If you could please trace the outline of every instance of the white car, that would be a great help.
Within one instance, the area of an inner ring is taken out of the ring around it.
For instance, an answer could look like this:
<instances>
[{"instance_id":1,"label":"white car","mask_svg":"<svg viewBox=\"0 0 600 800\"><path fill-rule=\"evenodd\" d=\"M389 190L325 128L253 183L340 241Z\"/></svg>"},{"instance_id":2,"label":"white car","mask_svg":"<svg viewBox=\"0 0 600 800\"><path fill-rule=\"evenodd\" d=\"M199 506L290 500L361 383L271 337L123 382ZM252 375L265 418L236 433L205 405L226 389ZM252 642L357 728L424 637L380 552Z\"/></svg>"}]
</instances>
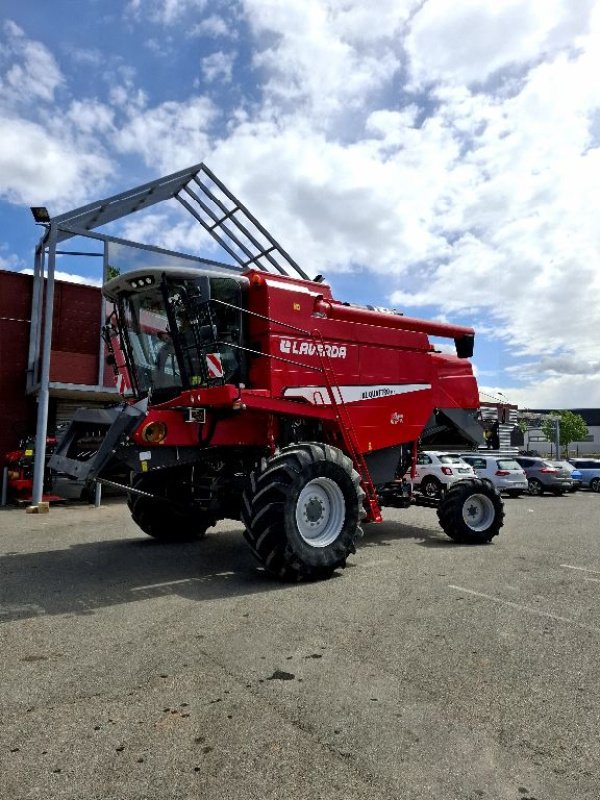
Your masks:
<instances>
[{"instance_id":1,"label":"white car","mask_svg":"<svg viewBox=\"0 0 600 800\"><path fill-rule=\"evenodd\" d=\"M497 492L504 492L511 496L517 497L528 491L528 481L525 473L521 466L513 458L475 453L461 454L462 459L472 466L478 478L488 481L493 485Z\"/></svg>"},{"instance_id":2,"label":"white car","mask_svg":"<svg viewBox=\"0 0 600 800\"><path fill-rule=\"evenodd\" d=\"M439 498L448 486L459 480L466 479L474 479L476 475L472 467L464 461L459 455L450 453L431 451L423 451L417 455L414 483L415 488L419 489L424 496L431 498Z\"/></svg>"}]
</instances>

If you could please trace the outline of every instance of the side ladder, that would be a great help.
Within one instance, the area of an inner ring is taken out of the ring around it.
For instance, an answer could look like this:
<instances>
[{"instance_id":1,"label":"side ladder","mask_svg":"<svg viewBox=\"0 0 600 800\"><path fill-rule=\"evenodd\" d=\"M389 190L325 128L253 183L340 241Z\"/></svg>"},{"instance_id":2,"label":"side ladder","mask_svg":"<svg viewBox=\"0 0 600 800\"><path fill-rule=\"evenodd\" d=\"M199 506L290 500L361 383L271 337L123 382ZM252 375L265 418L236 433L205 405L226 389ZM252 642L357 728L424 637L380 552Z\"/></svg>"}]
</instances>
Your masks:
<instances>
[{"instance_id":1,"label":"side ladder","mask_svg":"<svg viewBox=\"0 0 600 800\"><path fill-rule=\"evenodd\" d=\"M372 481L368 467L359 446L355 430L347 407L343 399L342 394L325 348L323 337L319 330L312 331L312 336L316 341L316 350L320 358L322 370L330 400L335 411L336 417L344 443L354 463L356 469L361 479L361 484L366 496L367 511L370 521L377 522L383 521L375 487Z\"/></svg>"}]
</instances>

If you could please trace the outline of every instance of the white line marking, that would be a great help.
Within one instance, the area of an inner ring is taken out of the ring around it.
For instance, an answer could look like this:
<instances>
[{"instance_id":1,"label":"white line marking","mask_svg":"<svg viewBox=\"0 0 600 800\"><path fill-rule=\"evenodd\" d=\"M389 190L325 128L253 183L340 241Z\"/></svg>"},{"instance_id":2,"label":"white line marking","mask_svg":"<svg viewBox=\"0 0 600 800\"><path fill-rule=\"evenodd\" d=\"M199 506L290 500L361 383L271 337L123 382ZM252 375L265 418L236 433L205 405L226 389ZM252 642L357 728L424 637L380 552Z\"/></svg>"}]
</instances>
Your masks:
<instances>
[{"instance_id":1,"label":"white line marking","mask_svg":"<svg viewBox=\"0 0 600 800\"><path fill-rule=\"evenodd\" d=\"M544 611L486 594L455 585L449 585L449 588L492 601L499 604L557 621L568 623L589 631L600 633L600 628L586 625L575 620L557 615Z\"/></svg>"},{"instance_id":2,"label":"white line marking","mask_svg":"<svg viewBox=\"0 0 600 800\"><path fill-rule=\"evenodd\" d=\"M133 587L131 591L135 592L138 591L143 591L179 585L188 583L200 580L199 578L193 578L189 578L181 579L159 583L148 585Z\"/></svg>"},{"instance_id":3,"label":"white line marking","mask_svg":"<svg viewBox=\"0 0 600 800\"><path fill-rule=\"evenodd\" d=\"M600 575L600 571L598 570L591 569L578 566L571 565L565 564L560 564L561 567L575 570L587 572Z\"/></svg>"},{"instance_id":4,"label":"white line marking","mask_svg":"<svg viewBox=\"0 0 600 800\"><path fill-rule=\"evenodd\" d=\"M600 579L596 578L584 577L584 581L600 583Z\"/></svg>"},{"instance_id":5,"label":"white line marking","mask_svg":"<svg viewBox=\"0 0 600 800\"><path fill-rule=\"evenodd\" d=\"M195 582L205 582L209 579L223 577L230 577L236 575L236 573L232 571L224 571L220 572L198 577L192 577L165 582L142 586L132 588L132 591L143 591L168 587Z\"/></svg>"}]
</instances>

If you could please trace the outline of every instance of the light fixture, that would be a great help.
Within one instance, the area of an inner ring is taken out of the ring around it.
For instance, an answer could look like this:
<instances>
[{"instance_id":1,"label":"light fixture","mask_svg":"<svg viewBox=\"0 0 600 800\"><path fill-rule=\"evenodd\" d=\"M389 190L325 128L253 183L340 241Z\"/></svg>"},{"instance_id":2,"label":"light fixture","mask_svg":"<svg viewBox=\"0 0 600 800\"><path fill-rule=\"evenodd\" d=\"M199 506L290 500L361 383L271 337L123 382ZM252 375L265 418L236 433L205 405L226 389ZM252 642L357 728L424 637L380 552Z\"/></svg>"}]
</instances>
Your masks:
<instances>
[{"instance_id":1,"label":"light fixture","mask_svg":"<svg viewBox=\"0 0 600 800\"><path fill-rule=\"evenodd\" d=\"M50 223L50 216L48 211L46 207L30 207L33 216L36 223L45 224Z\"/></svg>"},{"instance_id":2,"label":"light fixture","mask_svg":"<svg viewBox=\"0 0 600 800\"><path fill-rule=\"evenodd\" d=\"M141 431L141 438L146 442L154 444L157 444L163 441L167 435L167 427L165 423L159 420L155 420L145 425Z\"/></svg>"}]
</instances>

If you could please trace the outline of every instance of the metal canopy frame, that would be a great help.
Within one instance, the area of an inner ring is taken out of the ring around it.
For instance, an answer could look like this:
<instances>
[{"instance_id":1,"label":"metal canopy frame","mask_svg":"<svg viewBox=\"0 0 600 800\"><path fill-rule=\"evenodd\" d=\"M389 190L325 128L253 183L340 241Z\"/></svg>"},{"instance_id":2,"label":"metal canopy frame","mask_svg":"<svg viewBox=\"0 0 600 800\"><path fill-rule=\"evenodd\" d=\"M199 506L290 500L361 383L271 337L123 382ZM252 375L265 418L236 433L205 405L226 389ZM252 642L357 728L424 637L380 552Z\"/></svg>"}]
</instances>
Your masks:
<instances>
[{"instance_id":1,"label":"metal canopy frame","mask_svg":"<svg viewBox=\"0 0 600 800\"><path fill-rule=\"evenodd\" d=\"M111 242L191 261L207 267L242 270L252 268L272 273L309 280L308 276L262 225L203 162L191 167L53 217L43 223L44 233L35 249L34 278L27 378L27 392L38 392L38 404L32 506L38 506L42 499L50 387L50 368L55 269L58 244L76 236L102 241L104 248L103 254L104 276L108 266L108 246ZM231 265L135 242L100 233L96 229L164 201L175 199L210 235L235 263ZM100 342L99 383L96 389L101 389L103 350Z\"/></svg>"}]
</instances>

